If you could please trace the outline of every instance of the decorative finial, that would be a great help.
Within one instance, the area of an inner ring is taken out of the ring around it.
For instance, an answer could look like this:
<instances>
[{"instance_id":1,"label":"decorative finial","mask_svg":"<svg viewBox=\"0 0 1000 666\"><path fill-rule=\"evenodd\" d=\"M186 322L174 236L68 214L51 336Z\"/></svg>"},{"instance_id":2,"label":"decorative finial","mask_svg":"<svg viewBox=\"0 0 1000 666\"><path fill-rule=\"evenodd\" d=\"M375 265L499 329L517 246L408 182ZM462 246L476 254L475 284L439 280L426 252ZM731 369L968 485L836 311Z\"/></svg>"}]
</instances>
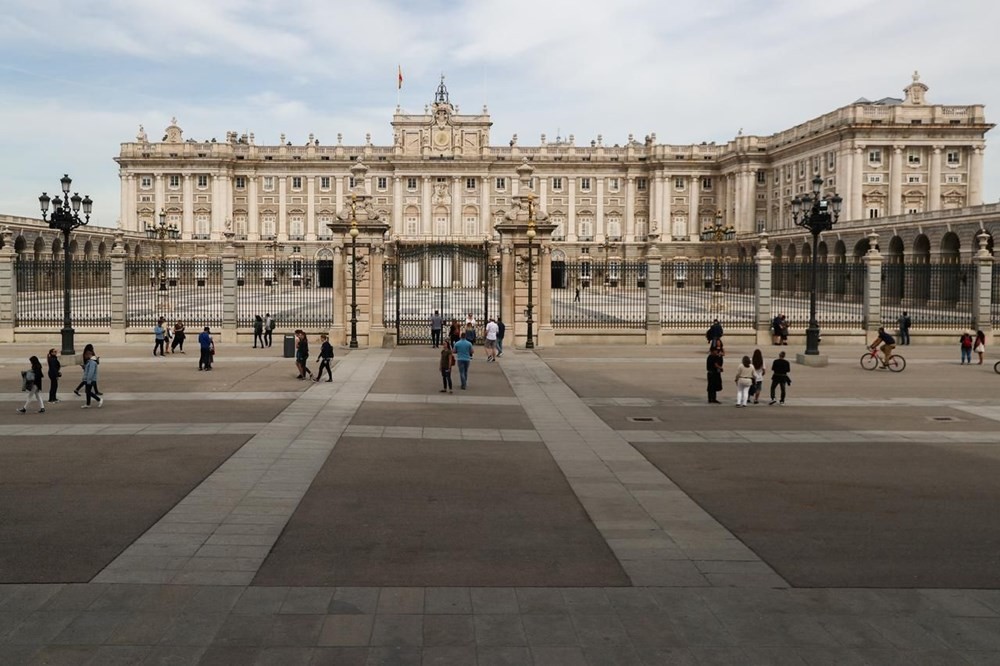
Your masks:
<instances>
[{"instance_id":1,"label":"decorative finial","mask_svg":"<svg viewBox=\"0 0 1000 666\"><path fill-rule=\"evenodd\" d=\"M912 77L913 84L914 83L918 83L920 78L918 70L914 70Z\"/></svg>"}]
</instances>

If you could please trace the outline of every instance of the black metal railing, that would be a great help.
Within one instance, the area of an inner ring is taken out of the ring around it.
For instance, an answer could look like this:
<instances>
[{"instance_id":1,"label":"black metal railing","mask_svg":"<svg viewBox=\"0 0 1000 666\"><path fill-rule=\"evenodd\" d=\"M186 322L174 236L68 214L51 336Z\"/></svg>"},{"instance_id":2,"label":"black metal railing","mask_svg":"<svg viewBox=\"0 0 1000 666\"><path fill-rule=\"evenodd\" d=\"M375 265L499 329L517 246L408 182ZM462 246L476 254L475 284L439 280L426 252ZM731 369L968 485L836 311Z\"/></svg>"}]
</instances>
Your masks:
<instances>
[{"instance_id":1,"label":"black metal railing","mask_svg":"<svg viewBox=\"0 0 1000 666\"><path fill-rule=\"evenodd\" d=\"M430 342L430 317L436 309L446 322L445 331L452 320L464 322L470 313L478 323L477 342L482 338L482 326L489 317L503 317L500 307L500 264L490 261L488 249L484 245L436 244L399 244L394 249L391 257L383 265L383 299L384 324L387 330L396 332L398 344L421 344Z\"/></svg>"},{"instance_id":2,"label":"black metal railing","mask_svg":"<svg viewBox=\"0 0 1000 666\"><path fill-rule=\"evenodd\" d=\"M669 329L692 328L707 328L717 318L724 327L735 329L753 329L755 319L756 263L751 261L741 262L709 259L698 261L665 261L662 266L661 295L661 326Z\"/></svg>"},{"instance_id":3,"label":"black metal railing","mask_svg":"<svg viewBox=\"0 0 1000 666\"><path fill-rule=\"evenodd\" d=\"M608 262L592 262L560 263L553 266L552 273L551 306L551 322L554 329L644 329L646 324L647 300L646 293L647 265L645 261L612 261Z\"/></svg>"},{"instance_id":4,"label":"black metal railing","mask_svg":"<svg viewBox=\"0 0 1000 666\"><path fill-rule=\"evenodd\" d=\"M131 260L126 262L125 317L127 326L153 326L160 316L168 322L182 321L189 327L214 326L219 327L223 324L224 310L223 305L224 299L221 260L205 259L190 261L167 260L165 265L158 260Z\"/></svg>"},{"instance_id":5,"label":"black metal railing","mask_svg":"<svg viewBox=\"0 0 1000 666\"><path fill-rule=\"evenodd\" d=\"M894 261L883 266L881 307L883 326L896 328L902 312L907 310L913 330L943 327L968 328L973 324L973 295L977 269L975 264L962 264L956 261L945 261L934 263L919 260L905 263Z\"/></svg>"},{"instance_id":6,"label":"black metal railing","mask_svg":"<svg viewBox=\"0 0 1000 666\"><path fill-rule=\"evenodd\" d=\"M270 314L275 321L276 328L292 330L298 328L318 330L327 329L334 324L333 299L333 261L280 260L276 261L265 259L257 261L238 261L236 268L237 294L237 326L242 327L252 327L255 315Z\"/></svg>"},{"instance_id":7,"label":"black metal railing","mask_svg":"<svg viewBox=\"0 0 1000 666\"><path fill-rule=\"evenodd\" d=\"M817 319L821 329L859 329L863 327L864 311L864 282L866 266L861 262L819 261L816 268L816 285ZM809 317L812 263L808 258L804 261L778 262L772 264L771 318L783 313L790 330L803 329L808 325Z\"/></svg>"},{"instance_id":8,"label":"black metal railing","mask_svg":"<svg viewBox=\"0 0 1000 666\"><path fill-rule=\"evenodd\" d=\"M991 317L992 325L996 330L1000 325L1000 265L995 260L992 267L991 307Z\"/></svg>"},{"instance_id":9,"label":"black metal railing","mask_svg":"<svg viewBox=\"0 0 1000 666\"><path fill-rule=\"evenodd\" d=\"M14 265L17 297L15 326L62 326L64 313L64 262L60 260L29 259L19 258ZM72 260L71 303L72 325L111 326L111 269L110 260Z\"/></svg>"}]
</instances>

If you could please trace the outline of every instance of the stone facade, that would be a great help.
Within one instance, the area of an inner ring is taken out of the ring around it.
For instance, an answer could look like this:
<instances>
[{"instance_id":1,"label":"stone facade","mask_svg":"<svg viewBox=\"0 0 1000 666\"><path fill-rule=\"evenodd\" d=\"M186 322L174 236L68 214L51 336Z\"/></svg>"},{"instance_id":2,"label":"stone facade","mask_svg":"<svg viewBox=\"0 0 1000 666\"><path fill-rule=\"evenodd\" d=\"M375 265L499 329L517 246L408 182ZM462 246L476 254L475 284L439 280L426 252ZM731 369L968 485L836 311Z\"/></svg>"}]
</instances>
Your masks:
<instances>
[{"instance_id":1,"label":"stone facade","mask_svg":"<svg viewBox=\"0 0 1000 666\"><path fill-rule=\"evenodd\" d=\"M842 222L865 221L869 226L884 217L963 208L982 204L984 135L994 126L986 122L983 105L941 106L926 102L927 87L915 73L902 99L861 100L771 136L738 135L726 144L666 145L650 135L638 142L631 134L624 145L606 145L602 137L578 147L573 135L522 147L516 135L504 146L492 145L489 110L465 115L452 103L443 81L423 113L409 114L398 108L392 119L393 146L344 145L339 134L335 145L323 145L311 134L305 145L294 146L282 136L280 145L257 145L253 134L228 133L224 142L186 140L176 120L166 129L161 142L151 141L141 127L135 141L122 144L118 159L121 181L121 226L139 236L161 209L181 231L181 241L170 250L191 255L220 253L225 230L232 228L243 255L268 255L267 241L311 257L334 239L329 227L355 187L364 187L380 216L389 223L388 236L405 240L477 242L497 236L495 228L519 193L516 167L527 160L534 168L533 187L554 226L553 249L570 260L597 252L634 257L655 236L665 256L704 254L698 233L718 215L743 238L792 230L790 199L808 190L816 173L824 178L824 192L838 192L844 199ZM355 182L349 168L360 162L368 167L362 183Z\"/></svg>"}]
</instances>

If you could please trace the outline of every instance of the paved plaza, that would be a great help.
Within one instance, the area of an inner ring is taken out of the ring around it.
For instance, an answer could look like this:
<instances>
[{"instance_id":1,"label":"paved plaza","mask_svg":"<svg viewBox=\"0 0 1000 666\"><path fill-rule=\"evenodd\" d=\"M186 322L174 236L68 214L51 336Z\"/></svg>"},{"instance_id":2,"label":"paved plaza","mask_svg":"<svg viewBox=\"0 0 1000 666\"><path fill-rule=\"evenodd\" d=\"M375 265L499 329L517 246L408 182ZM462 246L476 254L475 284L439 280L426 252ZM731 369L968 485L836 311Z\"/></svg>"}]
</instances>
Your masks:
<instances>
[{"instance_id":1,"label":"paved plaza","mask_svg":"<svg viewBox=\"0 0 1000 666\"><path fill-rule=\"evenodd\" d=\"M704 347L567 347L506 351L498 363L486 363L478 349L466 389L441 394L437 351L428 346L337 351L331 383L302 382L279 350L220 344L213 373L197 372L197 353L151 358L151 345L98 346L104 408L83 410L73 392L80 368L65 368L59 403L22 415L18 376L30 354L44 356L45 346L1 346L0 420L0 665L387 665L936 664L1000 664L1000 419L1000 378L991 365L960 367L955 346L902 346L909 365L902 374L860 369L861 348L831 345L826 369L793 365L787 404L735 409L732 376L745 348L729 345L721 406L706 404ZM762 347L769 366L776 347Z\"/></svg>"}]
</instances>

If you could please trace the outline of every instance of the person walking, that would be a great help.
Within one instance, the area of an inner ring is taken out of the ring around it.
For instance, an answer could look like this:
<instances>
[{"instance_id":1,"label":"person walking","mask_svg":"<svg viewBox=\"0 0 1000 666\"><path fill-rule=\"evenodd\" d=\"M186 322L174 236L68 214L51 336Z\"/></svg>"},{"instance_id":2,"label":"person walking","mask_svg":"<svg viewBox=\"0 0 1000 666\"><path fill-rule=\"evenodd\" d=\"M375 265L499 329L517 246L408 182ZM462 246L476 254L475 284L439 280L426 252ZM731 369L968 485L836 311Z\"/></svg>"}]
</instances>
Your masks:
<instances>
[{"instance_id":1,"label":"person walking","mask_svg":"<svg viewBox=\"0 0 1000 666\"><path fill-rule=\"evenodd\" d=\"M183 347L186 335L185 334L185 327L182 321L178 320L173 327L173 340L171 343L171 353L178 353L176 352L185 353Z\"/></svg>"},{"instance_id":2,"label":"person walking","mask_svg":"<svg viewBox=\"0 0 1000 666\"><path fill-rule=\"evenodd\" d=\"M430 319L431 336L433 348L438 348L441 344L441 337L443 325L443 319L438 310L435 310Z\"/></svg>"},{"instance_id":3,"label":"person walking","mask_svg":"<svg viewBox=\"0 0 1000 666\"><path fill-rule=\"evenodd\" d=\"M49 403L56 403L60 402L57 397L57 393L59 381L58 381L61 376L61 363L58 356L58 352L55 348L51 348L48 352L47 357L47 375L50 383L49 396Z\"/></svg>"},{"instance_id":4,"label":"person walking","mask_svg":"<svg viewBox=\"0 0 1000 666\"><path fill-rule=\"evenodd\" d=\"M485 330L484 344L486 352L486 358L487 362L495 362L497 355L497 337L499 328L494 318L491 317L488 321Z\"/></svg>"},{"instance_id":5,"label":"person walking","mask_svg":"<svg viewBox=\"0 0 1000 666\"><path fill-rule=\"evenodd\" d=\"M749 356L744 355L738 368L735 377L736 389L737 387L736 404L737 407L745 407L752 387L754 383L754 370Z\"/></svg>"},{"instance_id":6,"label":"person walking","mask_svg":"<svg viewBox=\"0 0 1000 666\"><path fill-rule=\"evenodd\" d=\"M576 287L575 289L574 302L580 302L581 298L581 291L579 287Z\"/></svg>"},{"instance_id":7,"label":"person walking","mask_svg":"<svg viewBox=\"0 0 1000 666\"><path fill-rule=\"evenodd\" d=\"M165 346L165 329L163 325L165 321L163 317L160 317L153 329L154 337L154 343L153 356L157 356L157 350L159 350L159 354L162 358L165 354L164 350Z\"/></svg>"},{"instance_id":8,"label":"person walking","mask_svg":"<svg viewBox=\"0 0 1000 666\"><path fill-rule=\"evenodd\" d=\"M961 359L960 364L971 364L971 356L974 344L973 343L973 337L969 331L965 331L960 337L960 345Z\"/></svg>"},{"instance_id":9,"label":"person walking","mask_svg":"<svg viewBox=\"0 0 1000 666\"><path fill-rule=\"evenodd\" d=\"M99 364L96 354L91 354L86 360L84 366L84 378L86 397L86 403L80 407L85 410L90 408L92 399L96 399L98 408L103 407L104 399L97 394L97 387Z\"/></svg>"},{"instance_id":10,"label":"person walking","mask_svg":"<svg viewBox=\"0 0 1000 666\"><path fill-rule=\"evenodd\" d=\"M165 323L165 318L160 318L164 320L164 324L162 324L164 331L164 342L163 349L164 353L172 353L171 347L172 333L172 327Z\"/></svg>"},{"instance_id":11,"label":"person walking","mask_svg":"<svg viewBox=\"0 0 1000 666\"><path fill-rule=\"evenodd\" d=\"M295 356L296 366L299 373L297 378L301 380L308 378L312 379L312 374L307 365L309 354L308 338L305 332L298 328L294 333L296 338Z\"/></svg>"},{"instance_id":12,"label":"person walking","mask_svg":"<svg viewBox=\"0 0 1000 666\"><path fill-rule=\"evenodd\" d=\"M334 350L329 340L328 334L320 333L321 347L318 359L321 362L314 382L319 382L325 368L328 375L327 383L332 382L331 360L334 356Z\"/></svg>"},{"instance_id":13,"label":"person walking","mask_svg":"<svg viewBox=\"0 0 1000 666\"><path fill-rule=\"evenodd\" d=\"M898 323L900 342L901 345L910 345L910 337L909 332L911 325L911 319L907 311L904 310L899 318Z\"/></svg>"},{"instance_id":14,"label":"person walking","mask_svg":"<svg viewBox=\"0 0 1000 666\"><path fill-rule=\"evenodd\" d=\"M443 387L440 392L453 393L453 386L451 372L456 362L454 353L452 349L450 341L445 340L442 346L439 361L439 369L442 377Z\"/></svg>"},{"instance_id":15,"label":"person walking","mask_svg":"<svg viewBox=\"0 0 1000 666\"><path fill-rule=\"evenodd\" d=\"M450 327L449 332L449 340L451 343L453 349L455 344L462 336L461 327L458 320L453 320Z\"/></svg>"},{"instance_id":16,"label":"person walking","mask_svg":"<svg viewBox=\"0 0 1000 666\"><path fill-rule=\"evenodd\" d=\"M203 331L199 334L198 338L200 351L199 363L198 370L211 371L212 367L215 350L214 343L209 326L205 326Z\"/></svg>"},{"instance_id":17,"label":"person walking","mask_svg":"<svg viewBox=\"0 0 1000 666\"><path fill-rule=\"evenodd\" d=\"M474 344L476 339L476 331L474 325L467 322L466 325L463 337L472 344Z\"/></svg>"},{"instance_id":18,"label":"person walking","mask_svg":"<svg viewBox=\"0 0 1000 666\"><path fill-rule=\"evenodd\" d=\"M766 373L762 353L759 349L755 349L753 353L751 362L754 370L754 383L751 389L751 394L753 398L753 403L758 405L760 396L762 390L763 378Z\"/></svg>"},{"instance_id":19,"label":"person walking","mask_svg":"<svg viewBox=\"0 0 1000 666\"><path fill-rule=\"evenodd\" d=\"M785 359L786 353L782 350L777 358L772 362L771 371L772 375L770 391L770 405L774 405L776 401L775 396L776 388L780 386L780 404L784 406L786 397L786 386L791 384L791 380L789 376L791 367L789 362Z\"/></svg>"},{"instance_id":20,"label":"person walking","mask_svg":"<svg viewBox=\"0 0 1000 666\"><path fill-rule=\"evenodd\" d=\"M455 343L454 348L459 371L460 387L463 391L467 388L468 378L468 370L474 353L472 343L466 338L461 338Z\"/></svg>"},{"instance_id":21,"label":"person walking","mask_svg":"<svg viewBox=\"0 0 1000 666\"><path fill-rule=\"evenodd\" d=\"M23 406L16 411L19 413L25 414L29 403L33 400L37 401L39 405L39 413L45 413L45 406L41 395L42 385L42 366L37 356L31 356L29 359L30 368L26 371L22 372L23 382L23 390L27 391L28 395Z\"/></svg>"},{"instance_id":22,"label":"person walking","mask_svg":"<svg viewBox=\"0 0 1000 666\"><path fill-rule=\"evenodd\" d=\"M718 348L711 348L706 360L707 382L708 403L713 404L721 404L717 397L717 393L722 390L722 386L723 358L718 352Z\"/></svg>"},{"instance_id":23,"label":"person walking","mask_svg":"<svg viewBox=\"0 0 1000 666\"><path fill-rule=\"evenodd\" d=\"M498 316L496 322L498 327L497 336L497 347L498 351L497 356L499 357L503 355L503 341L504 339L506 326Z\"/></svg>"},{"instance_id":24,"label":"person walking","mask_svg":"<svg viewBox=\"0 0 1000 666\"><path fill-rule=\"evenodd\" d=\"M264 317L264 342L269 349L272 345L273 337L273 332L276 327L276 322L269 313L266 313Z\"/></svg>"},{"instance_id":25,"label":"person walking","mask_svg":"<svg viewBox=\"0 0 1000 666\"><path fill-rule=\"evenodd\" d=\"M981 330L977 330L974 342L973 350L978 356L978 364L982 365L984 361L985 345L986 338L985 333Z\"/></svg>"},{"instance_id":26,"label":"person walking","mask_svg":"<svg viewBox=\"0 0 1000 666\"><path fill-rule=\"evenodd\" d=\"M74 394L79 397L81 397L80 390L85 388L86 384L86 363L92 356L99 365L100 359L96 355L93 344L88 343L85 347L82 356L81 368L83 371L83 376L80 383L78 385L74 390ZM104 395L99 391L95 380L94 390L94 395L99 396Z\"/></svg>"},{"instance_id":27,"label":"person walking","mask_svg":"<svg viewBox=\"0 0 1000 666\"><path fill-rule=\"evenodd\" d=\"M258 340L260 343L260 348L264 348L265 345L264 340L264 319L258 314L254 315L253 328L253 332L254 336L253 341L253 347L254 349L258 348Z\"/></svg>"}]
</instances>

